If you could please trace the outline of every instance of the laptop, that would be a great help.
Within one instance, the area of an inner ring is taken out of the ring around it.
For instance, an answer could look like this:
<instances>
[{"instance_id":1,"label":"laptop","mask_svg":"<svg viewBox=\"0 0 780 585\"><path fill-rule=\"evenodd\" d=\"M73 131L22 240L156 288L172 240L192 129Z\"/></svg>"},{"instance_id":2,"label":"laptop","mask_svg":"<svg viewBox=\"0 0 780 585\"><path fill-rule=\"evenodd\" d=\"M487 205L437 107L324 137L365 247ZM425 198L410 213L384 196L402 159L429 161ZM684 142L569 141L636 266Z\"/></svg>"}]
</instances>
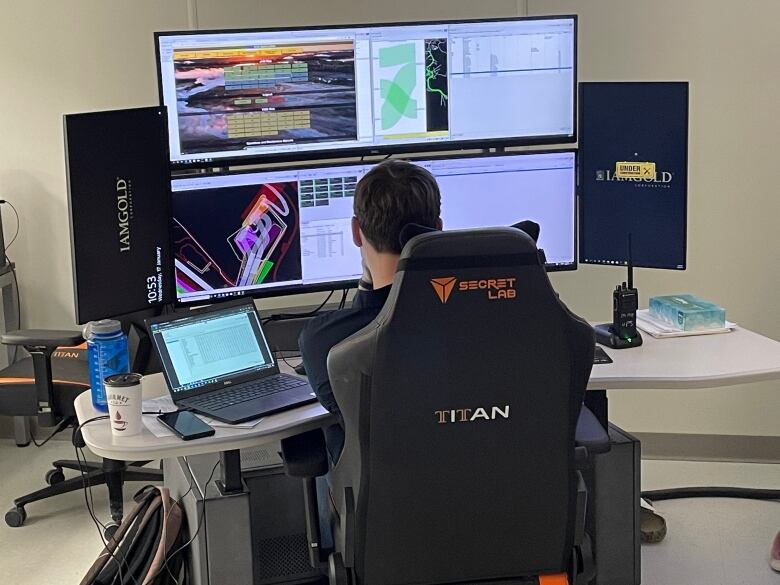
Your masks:
<instances>
[{"instance_id":1,"label":"laptop","mask_svg":"<svg viewBox=\"0 0 780 585\"><path fill-rule=\"evenodd\" d=\"M270 349L253 301L249 299L239 302L193 311L185 315L169 315L145 320L172 397L176 405L227 423L237 424L315 401L316 397L306 380L279 372L278 365Z\"/></svg>"}]
</instances>

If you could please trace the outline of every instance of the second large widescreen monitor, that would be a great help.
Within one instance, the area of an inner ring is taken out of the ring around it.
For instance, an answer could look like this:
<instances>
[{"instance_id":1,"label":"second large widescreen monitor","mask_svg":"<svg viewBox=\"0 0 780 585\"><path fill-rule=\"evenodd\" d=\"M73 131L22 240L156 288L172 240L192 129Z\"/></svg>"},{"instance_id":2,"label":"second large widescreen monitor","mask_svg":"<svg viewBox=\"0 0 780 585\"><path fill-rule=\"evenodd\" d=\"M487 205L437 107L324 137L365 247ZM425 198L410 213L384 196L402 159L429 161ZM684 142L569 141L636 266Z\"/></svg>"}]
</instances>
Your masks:
<instances>
[{"instance_id":1,"label":"second large widescreen monitor","mask_svg":"<svg viewBox=\"0 0 780 585\"><path fill-rule=\"evenodd\" d=\"M241 295L270 295L331 289L359 279L361 272L360 252L352 241L351 224L356 183L374 166L365 164L328 166L174 179L172 185L173 247L178 302L187 303ZM567 152L448 158L415 161L435 175L442 194L442 217L445 229L457 229L509 225L528 218L541 225L539 246L545 250L549 269L575 268L576 177L575 153Z\"/></svg>"},{"instance_id":2,"label":"second large widescreen monitor","mask_svg":"<svg viewBox=\"0 0 780 585\"><path fill-rule=\"evenodd\" d=\"M156 39L161 100L168 107L171 162L179 166L264 159L307 158L318 155L413 151L492 144L536 144L573 141L576 74L576 17L536 18L264 30L157 33Z\"/></svg>"}]
</instances>

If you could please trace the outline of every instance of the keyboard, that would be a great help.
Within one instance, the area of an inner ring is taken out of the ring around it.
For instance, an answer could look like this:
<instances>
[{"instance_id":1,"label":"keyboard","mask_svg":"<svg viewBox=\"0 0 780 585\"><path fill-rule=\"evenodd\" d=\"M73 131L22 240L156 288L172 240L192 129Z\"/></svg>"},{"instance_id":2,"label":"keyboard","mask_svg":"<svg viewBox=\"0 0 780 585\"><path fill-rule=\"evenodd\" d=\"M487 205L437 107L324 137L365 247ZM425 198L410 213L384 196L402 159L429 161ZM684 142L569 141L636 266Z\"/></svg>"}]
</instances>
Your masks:
<instances>
[{"instance_id":1,"label":"keyboard","mask_svg":"<svg viewBox=\"0 0 780 585\"><path fill-rule=\"evenodd\" d=\"M308 384L305 380L284 374L278 374L273 376L250 382L234 387L224 389L199 397L188 400L187 405L203 409L216 410L301 386Z\"/></svg>"},{"instance_id":2,"label":"keyboard","mask_svg":"<svg viewBox=\"0 0 780 585\"><path fill-rule=\"evenodd\" d=\"M607 364L614 362L602 347L596 344L594 353L593 364Z\"/></svg>"}]
</instances>

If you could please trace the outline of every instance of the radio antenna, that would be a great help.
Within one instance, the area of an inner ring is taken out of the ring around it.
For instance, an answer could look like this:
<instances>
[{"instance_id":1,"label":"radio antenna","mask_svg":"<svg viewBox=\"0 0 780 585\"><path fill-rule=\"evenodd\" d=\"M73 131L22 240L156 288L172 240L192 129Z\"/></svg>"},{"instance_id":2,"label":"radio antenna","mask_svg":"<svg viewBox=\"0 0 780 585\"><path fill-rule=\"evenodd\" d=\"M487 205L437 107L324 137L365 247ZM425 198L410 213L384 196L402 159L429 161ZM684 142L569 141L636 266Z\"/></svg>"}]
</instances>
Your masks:
<instances>
[{"instance_id":1,"label":"radio antenna","mask_svg":"<svg viewBox=\"0 0 780 585\"><path fill-rule=\"evenodd\" d=\"M627 282L629 290L633 288L633 271L632 248L632 235L629 231L628 238L628 280Z\"/></svg>"}]
</instances>

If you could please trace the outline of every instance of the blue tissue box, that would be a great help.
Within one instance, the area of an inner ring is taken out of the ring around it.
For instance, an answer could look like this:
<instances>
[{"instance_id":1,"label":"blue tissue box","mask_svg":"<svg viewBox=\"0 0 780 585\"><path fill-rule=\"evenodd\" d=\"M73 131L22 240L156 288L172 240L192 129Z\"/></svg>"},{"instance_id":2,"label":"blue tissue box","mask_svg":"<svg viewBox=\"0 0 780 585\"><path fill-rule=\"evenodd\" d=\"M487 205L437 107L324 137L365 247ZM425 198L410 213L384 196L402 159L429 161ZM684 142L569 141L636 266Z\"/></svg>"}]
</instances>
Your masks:
<instances>
[{"instance_id":1,"label":"blue tissue box","mask_svg":"<svg viewBox=\"0 0 780 585\"><path fill-rule=\"evenodd\" d=\"M714 304L689 294L652 297L649 303L649 309L651 317L664 324L686 331L692 331L721 328L725 328L725 309Z\"/></svg>"}]
</instances>

